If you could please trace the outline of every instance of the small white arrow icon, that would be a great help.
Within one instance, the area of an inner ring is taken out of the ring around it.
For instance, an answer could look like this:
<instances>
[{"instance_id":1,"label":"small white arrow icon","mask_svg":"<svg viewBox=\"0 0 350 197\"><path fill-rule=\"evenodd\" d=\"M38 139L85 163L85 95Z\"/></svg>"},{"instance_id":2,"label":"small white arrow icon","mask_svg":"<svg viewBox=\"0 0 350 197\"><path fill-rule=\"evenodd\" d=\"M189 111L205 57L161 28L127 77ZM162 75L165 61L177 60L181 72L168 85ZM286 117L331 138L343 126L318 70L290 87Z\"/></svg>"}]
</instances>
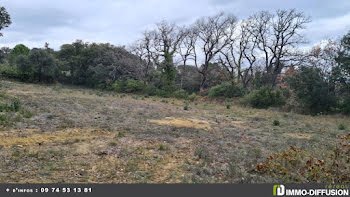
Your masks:
<instances>
[{"instance_id":1,"label":"small white arrow icon","mask_svg":"<svg viewBox=\"0 0 350 197\"><path fill-rule=\"evenodd\" d=\"M7 187L6 192L9 192L11 190L8 188Z\"/></svg>"}]
</instances>

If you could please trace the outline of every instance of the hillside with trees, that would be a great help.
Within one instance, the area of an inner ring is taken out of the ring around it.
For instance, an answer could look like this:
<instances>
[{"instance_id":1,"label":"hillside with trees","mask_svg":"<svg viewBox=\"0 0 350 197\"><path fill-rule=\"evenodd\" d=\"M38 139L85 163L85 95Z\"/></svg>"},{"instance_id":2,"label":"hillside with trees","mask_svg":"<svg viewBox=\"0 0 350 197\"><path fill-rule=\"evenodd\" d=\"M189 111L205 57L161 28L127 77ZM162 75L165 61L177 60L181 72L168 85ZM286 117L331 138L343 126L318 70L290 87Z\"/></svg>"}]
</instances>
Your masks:
<instances>
[{"instance_id":1,"label":"hillside with trees","mask_svg":"<svg viewBox=\"0 0 350 197\"><path fill-rule=\"evenodd\" d=\"M348 99L349 91L349 78L348 65L349 41L350 34L345 35L341 40L329 40L306 50L302 48L307 42L302 35L302 31L311 20L301 12L293 10L278 10L274 13L264 11L256 13L246 19L238 20L235 16L223 13L213 16L204 17L185 27L181 27L173 23L163 21L155 25L154 29L146 30L140 40L127 47L115 46L111 44L88 43L78 40L70 44L63 44L58 51L52 50L47 42L43 48L30 49L22 44L18 44L13 49L1 48L2 76L26 82L43 83L57 83L77 85L120 92L136 93L166 97L185 97L189 94L208 95L212 97L247 97L246 101L253 106L258 106L253 102L265 102L254 99L273 100L274 90L279 95L277 105L288 104L291 95L301 108L296 111L313 114L320 113L343 113L348 114L350 106ZM262 98L255 97L261 88L266 97ZM264 109L272 104L257 104ZM293 69L293 75L285 75L289 69ZM266 87L271 87L265 94Z\"/></svg>"},{"instance_id":2,"label":"hillside with trees","mask_svg":"<svg viewBox=\"0 0 350 197\"><path fill-rule=\"evenodd\" d=\"M274 12L264 11L253 13L248 18L239 18L226 12L199 18L191 24L183 26L164 20L145 30L138 40L127 46L120 46L109 43L92 43L79 40L62 45L59 49L50 48L50 43L43 43L43 48L30 48L21 43L12 48L4 47L0 48L0 124L0 166L2 170L0 182L37 183L65 182L84 183L231 183L313 182L349 183L350 177L349 121L350 109L350 32L339 39L325 40L311 47L303 33L312 19L296 9L281 9ZM11 18L5 7L0 7L0 31L11 25Z\"/></svg>"}]
</instances>

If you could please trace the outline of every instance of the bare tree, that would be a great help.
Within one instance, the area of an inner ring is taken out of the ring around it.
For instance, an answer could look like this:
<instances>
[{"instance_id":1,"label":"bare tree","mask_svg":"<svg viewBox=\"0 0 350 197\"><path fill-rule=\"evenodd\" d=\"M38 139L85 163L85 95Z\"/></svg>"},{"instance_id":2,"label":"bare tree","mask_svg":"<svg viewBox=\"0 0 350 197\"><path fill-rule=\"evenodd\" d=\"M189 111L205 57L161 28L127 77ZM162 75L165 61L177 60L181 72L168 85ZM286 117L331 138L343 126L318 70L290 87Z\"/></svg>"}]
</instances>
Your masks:
<instances>
[{"instance_id":1,"label":"bare tree","mask_svg":"<svg viewBox=\"0 0 350 197\"><path fill-rule=\"evenodd\" d=\"M248 28L250 28L250 21L241 21L241 22L235 33L237 34L231 38L231 42L221 51L218 56L218 60L219 64L225 68L228 75L227 78L233 83L242 83L243 86L246 87L252 78L253 72L253 66L255 63L257 58L255 52L256 54L256 49L257 43L255 38L253 37Z\"/></svg>"},{"instance_id":2,"label":"bare tree","mask_svg":"<svg viewBox=\"0 0 350 197\"><path fill-rule=\"evenodd\" d=\"M264 83L275 87L277 81L277 77L288 62L293 62L299 54L295 52L295 48L298 44L305 43L305 41L299 31L305 28L305 24L310 22L310 19L300 12L298 12L294 9L290 10L277 10L275 15L265 11L253 15L248 19L253 23L251 28L249 28L252 35L257 39L259 48L264 59L265 67Z\"/></svg>"},{"instance_id":3,"label":"bare tree","mask_svg":"<svg viewBox=\"0 0 350 197\"><path fill-rule=\"evenodd\" d=\"M129 51L140 58L140 60L144 63L143 68L143 72L146 79L145 81L146 83L149 79L149 75L154 65L153 60L154 56L153 41L152 35L150 32L146 31L143 34L143 38L139 40L134 43L129 47Z\"/></svg>"},{"instance_id":4,"label":"bare tree","mask_svg":"<svg viewBox=\"0 0 350 197\"><path fill-rule=\"evenodd\" d=\"M129 48L133 53L146 62L145 71L145 75L149 76L150 69L154 66L162 72L164 81L164 85L170 87L174 85L176 70L175 71L174 57L179 51L180 45L186 34L183 28L179 27L173 23L170 23L166 21L161 21L163 22L158 23L154 29L150 31L145 31L142 38Z\"/></svg>"},{"instance_id":5,"label":"bare tree","mask_svg":"<svg viewBox=\"0 0 350 197\"><path fill-rule=\"evenodd\" d=\"M197 40L197 37L193 28L189 28L184 31L184 37L179 47L179 55L181 58L182 65L183 65L179 71L180 71L181 79L180 83L181 89L183 86L183 78L186 71L184 70L186 69L188 60L193 60L194 52L194 47Z\"/></svg>"},{"instance_id":6,"label":"bare tree","mask_svg":"<svg viewBox=\"0 0 350 197\"><path fill-rule=\"evenodd\" d=\"M204 89L208 74L208 69L211 62L214 58L219 53L231 42L231 38L234 33L234 29L236 22L236 18L231 15L226 15L223 13L210 17L204 17L196 21L193 27L197 38L195 43L193 43L193 59L194 63L202 77L201 76L200 90L203 91Z\"/></svg>"}]
</instances>

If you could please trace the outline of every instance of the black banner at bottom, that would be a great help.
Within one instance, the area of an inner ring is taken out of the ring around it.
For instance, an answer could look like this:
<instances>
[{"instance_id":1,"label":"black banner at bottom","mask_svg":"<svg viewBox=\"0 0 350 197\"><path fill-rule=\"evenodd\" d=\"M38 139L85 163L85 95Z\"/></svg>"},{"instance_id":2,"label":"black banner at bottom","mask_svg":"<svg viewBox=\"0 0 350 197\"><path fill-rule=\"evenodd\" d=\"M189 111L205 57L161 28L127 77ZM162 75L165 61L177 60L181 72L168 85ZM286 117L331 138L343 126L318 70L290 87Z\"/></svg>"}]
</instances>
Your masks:
<instances>
[{"instance_id":1,"label":"black banner at bottom","mask_svg":"<svg viewBox=\"0 0 350 197\"><path fill-rule=\"evenodd\" d=\"M235 196L244 197L256 196L260 197L283 196L349 196L349 185L331 184L319 184L317 185L305 184L225 184L0 184L0 196L5 197L9 196L13 197L20 196L49 196L75 196L99 196L103 197L114 196L112 197L121 196L163 197L176 196L182 197L186 196L197 197L195 196L206 197L214 197L218 196L223 197L231 197Z\"/></svg>"}]
</instances>

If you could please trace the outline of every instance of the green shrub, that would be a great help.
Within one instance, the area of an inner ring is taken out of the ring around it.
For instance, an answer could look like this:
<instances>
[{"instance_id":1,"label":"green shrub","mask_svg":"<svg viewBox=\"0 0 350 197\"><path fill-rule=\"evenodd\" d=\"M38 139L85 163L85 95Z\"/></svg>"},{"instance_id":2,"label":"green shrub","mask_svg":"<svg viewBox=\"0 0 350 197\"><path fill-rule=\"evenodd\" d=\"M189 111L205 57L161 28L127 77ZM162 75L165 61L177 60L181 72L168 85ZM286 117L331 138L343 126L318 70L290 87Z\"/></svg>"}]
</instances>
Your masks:
<instances>
[{"instance_id":1,"label":"green shrub","mask_svg":"<svg viewBox=\"0 0 350 197\"><path fill-rule=\"evenodd\" d=\"M225 82L221 84L213 87L212 87L209 92L209 97L228 97L226 98L240 97L244 95L244 89L241 87L237 85L232 85L232 84L228 82Z\"/></svg>"},{"instance_id":2,"label":"green shrub","mask_svg":"<svg viewBox=\"0 0 350 197\"><path fill-rule=\"evenodd\" d=\"M273 123L274 126L279 126L280 125L280 121L278 120L274 120Z\"/></svg>"},{"instance_id":3,"label":"green shrub","mask_svg":"<svg viewBox=\"0 0 350 197\"><path fill-rule=\"evenodd\" d=\"M111 88L112 90L117 92L121 93L125 92L126 81L124 80L117 80L112 84Z\"/></svg>"},{"instance_id":4,"label":"green shrub","mask_svg":"<svg viewBox=\"0 0 350 197\"><path fill-rule=\"evenodd\" d=\"M132 79L123 79L121 80L117 80L112 84L111 89L114 91L122 93L134 93L141 92L145 87L145 85L140 81Z\"/></svg>"},{"instance_id":5,"label":"green shrub","mask_svg":"<svg viewBox=\"0 0 350 197\"><path fill-rule=\"evenodd\" d=\"M163 89L157 89L156 91L156 95L160 97L168 98L172 96L172 93Z\"/></svg>"},{"instance_id":6,"label":"green shrub","mask_svg":"<svg viewBox=\"0 0 350 197\"><path fill-rule=\"evenodd\" d=\"M99 91L95 93L97 94L96 95L100 97L101 97L105 94L104 93Z\"/></svg>"},{"instance_id":7,"label":"green shrub","mask_svg":"<svg viewBox=\"0 0 350 197\"><path fill-rule=\"evenodd\" d=\"M153 85L147 85L146 87L145 85L145 89L144 87L143 93L149 96L153 96L157 94L157 88Z\"/></svg>"},{"instance_id":8,"label":"green shrub","mask_svg":"<svg viewBox=\"0 0 350 197\"><path fill-rule=\"evenodd\" d=\"M125 137L125 134L122 132L118 132L118 137L121 137L119 138Z\"/></svg>"},{"instance_id":9,"label":"green shrub","mask_svg":"<svg viewBox=\"0 0 350 197\"><path fill-rule=\"evenodd\" d=\"M133 95L132 98L136 100L140 99L139 98L139 96L137 95Z\"/></svg>"},{"instance_id":10,"label":"green shrub","mask_svg":"<svg viewBox=\"0 0 350 197\"><path fill-rule=\"evenodd\" d=\"M173 97L180 99L184 99L188 98L188 94L185 90L179 89L181 90L178 90L173 93Z\"/></svg>"},{"instance_id":11,"label":"green shrub","mask_svg":"<svg viewBox=\"0 0 350 197\"><path fill-rule=\"evenodd\" d=\"M18 72L16 68L12 66L1 65L0 68L0 72L1 76L5 77L6 78L18 78Z\"/></svg>"},{"instance_id":12,"label":"green shrub","mask_svg":"<svg viewBox=\"0 0 350 197\"><path fill-rule=\"evenodd\" d=\"M19 113L23 115L24 118L31 118L33 115L30 111L26 110L20 110L20 112Z\"/></svg>"},{"instance_id":13,"label":"green shrub","mask_svg":"<svg viewBox=\"0 0 350 197\"><path fill-rule=\"evenodd\" d=\"M288 89L283 89L281 90L283 95L286 99L289 99L291 96L291 91Z\"/></svg>"},{"instance_id":14,"label":"green shrub","mask_svg":"<svg viewBox=\"0 0 350 197\"><path fill-rule=\"evenodd\" d=\"M196 100L197 99L197 95L194 93L192 93L192 94L188 96L188 100L190 100L192 102Z\"/></svg>"},{"instance_id":15,"label":"green shrub","mask_svg":"<svg viewBox=\"0 0 350 197\"><path fill-rule=\"evenodd\" d=\"M171 149L166 145L161 144L159 147L160 152L161 151L165 151Z\"/></svg>"},{"instance_id":16,"label":"green shrub","mask_svg":"<svg viewBox=\"0 0 350 197\"><path fill-rule=\"evenodd\" d=\"M345 130L346 128L344 124L339 124L338 129L341 130Z\"/></svg>"},{"instance_id":17,"label":"green shrub","mask_svg":"<svg viewBox=\"0 0 350 197\"><path fill-rule=\"evenodd\" d=\"M7 111L11 111L11 107L7 104L0 104L0 112Z\"/></svg>"},{"instance_id":18,"label":"green shrub","mask_svg":"<svg viewBox=\"0 0 350 197\"><path fill-rule=\"evenodd\" d=\"M16 117L15 115L14 122L18 122L22 120L22 116L21 115L17 115Z\"/></svg>"},{"instance_id":19,"label":"green shrub","mask_svg":"<svg viewBox=\"0 0 350 197\"><path fill-rule=\"evenodd\" d=\"M187 103L185 103L184 110L187 110L185 111L189 110L189 104Z\"/></svg>"},{"instance_id":20,"label":"green shrub","mask_svg":"<svg viewBox=\"0 0 350 197\"><path fill-rule=\"evenodd\" d=\"M302 110L307 113L316 114L323 112L328 112L336 106L336 97L334 91L332 90L332 86L327 80L327 78L320 69L311 67L302 66L294 75L290 76L287 80L294 92L296 96L298 103L302 105Z\"/></svg>"},{"instance_id":21,"label":"green shrub","mask_svg":"<svg viewBox=\"0 0 350 197\"><path fill-rule=\"evenodd\" d=\"M106 89L107 88L107 84L102 82L95 84L95 87L98 89Z\"/></svg>"},{"instance_id":22,"label":"green shrub","mask_svg":"<svg viewBox=\"0 0 350 197\"><path fill-rule=\"evenodd\" d=\"M13 99L12 100L11 106L13 112L14 110L15 112L19 111L20 107L21 107L20 100L18 98L15 98Z\"/></svg>"},{"instance_id":23,"label":"green shrub","mask_svg":"<svg viewBox=\"0 0 350 197\"><path fill-rule=\"evenodd\" d=\"M253 91L247 95L246 95L245 99L248 104L255 108L267 108L273 106L277 107L281 106L285 104L285 98L281 92L282 91L272 89L271 87L263 87L261 88Z\"/></svg>"},{"instance_id":24,"label":"green shrub","mask_svg":"<svg viewBox=\"0 0 350 197\"><path fill-rule=\"evenodd\" d=\"M113 147L117 146L117 143L115 142L111 142L110 141L109 146L113 146Z\"/></svg>"},{"instance_id":25,"label":"green shrub","mask_svg":"<svg viewBox=\"0 0 350 197\"><path fill-rule=\"evenodd\" d=\"M6 114L0 114L0 121L2 121L3 122L8 120L8 118Z\"/></svg>"},{"instance_id":26,"label":"green shrub","mask_svg":"<svg viewBox=\"0 0 350 197\"><path fill-rule=\"evenodd\" d=\"M144 86L143 82L137 80L131 79L127 79L126 83L125 92L130 93L141 92L139 91L143 90L145 85Z\"/></svg>"},{"instance_id":27,"label":"green shrub","mask_svg":"<svg viewBox=\"0 0 350 197\"><path fill-rule=\"evenodd\" d=\"M8 112L12 111L16 112L20 110L21 106L20 101L18 98L14 98L14 100L13 98L10 105L6 104L0 104L0 112L6 111Z\"/></svg>"},{"instance_id":28,"label":"green shrub","mask_svg":"<svg viewBox=\"0 0 350 197\"><path fill-rule=\"evenodd\" d=\"M8 97L4 92L0 92L0 97L3 98L8 98ZM0 87L1 87L1 86L0 85Z\"/></svg>"},{"instance_id":29,"label":"green shrub","mask_svg":"<svg viewBox=\"0 0 350 197\"><path fill-rule=\"evenodd\" d=\"M226 108L229 109L231 108L231 104L230 103L226 103Z\"/></svg>"}]
</instances>

